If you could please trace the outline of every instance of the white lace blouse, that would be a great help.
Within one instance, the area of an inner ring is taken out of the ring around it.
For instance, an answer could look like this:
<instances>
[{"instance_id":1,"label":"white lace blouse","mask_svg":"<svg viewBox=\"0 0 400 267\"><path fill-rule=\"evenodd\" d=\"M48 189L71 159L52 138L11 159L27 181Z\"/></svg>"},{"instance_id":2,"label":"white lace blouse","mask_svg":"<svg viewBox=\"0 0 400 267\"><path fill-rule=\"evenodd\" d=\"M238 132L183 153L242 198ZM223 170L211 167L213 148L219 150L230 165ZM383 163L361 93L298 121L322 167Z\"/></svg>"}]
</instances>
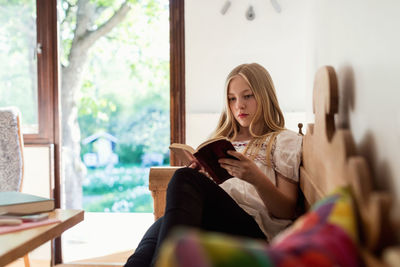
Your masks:
<instances>
[{"instance_id":1,"label":"white lace blouse","mask_svg":"<svg viewBox=\"0 0 400 267\"><path fill-rule=\"evenodd\" d=\"M276 186L276 176L275 172L278 172L294 183L298 183L299 177L299 167L301 160L302 136L290 130L285 130L278 134L271 150L272 168L267 166L266 159L266 149L269 139L267 139L254 160L256 164L266 175L272 183ZM269 241L277 234L290 224L292 220L274 218L268 211L253 185L238 178L233 177L220 185L237 203L240 207L253 217ZM232 143L237 151L243 152L249 141L237 141Z\"/></svg>"}]
</instances>

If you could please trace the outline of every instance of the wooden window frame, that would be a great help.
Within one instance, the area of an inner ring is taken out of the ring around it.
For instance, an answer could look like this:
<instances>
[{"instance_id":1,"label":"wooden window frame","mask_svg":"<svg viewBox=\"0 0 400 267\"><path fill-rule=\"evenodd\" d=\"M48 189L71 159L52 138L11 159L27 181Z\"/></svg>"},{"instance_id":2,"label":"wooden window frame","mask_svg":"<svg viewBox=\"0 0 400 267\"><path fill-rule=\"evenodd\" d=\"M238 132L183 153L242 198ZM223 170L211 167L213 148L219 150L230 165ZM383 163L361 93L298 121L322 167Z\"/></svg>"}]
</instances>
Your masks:
<instances>
[{"instance_id":1,"label":"wooden window frame","mask_svg":"<svg viewBox=\"0 0 400 267\"><path fill-rule=\"evenodd\" d=\"M28 144L54 144L57 138L58 131L57 127L59 126L55 119L58 112L58 62L57 45L58 41L57 36L57 18L56 1L48 1L36 0L37 19L36 23L37 27L37 44L41 44L41 53L37 54L38 84L38 134L24 134L24 142Z\"/></svg>"},{"instance_id":2,"label":"wooden window frame","mask_svg":"<svg viewBox=\"0 0 400 267\"><path fill-rule=\"evenodd\" d=\"M55 180L50 182L54 185L53 192L50 192L51 197L55 199L55 208L61 208L61 197L60 193L61 181L60 165L61 163L59 107L59 83L58 44L57 0L46 1L40 0L36 0L36 16L37 44L40 44L41 52L37 54L38 96L38 134L24 134L24 142L26 145L45 146L51 146L53 149L52 158L54 165L52 177ZM62 262L61 243L60 237L52 241L51 250L51 258L52 266Z\"/></svg>"},{"instance_id":3,"label":"wooden window frame","mask_svg":"<svg viewBox=\"0 0 400 267\"><path fill-rule=\"evenodd\" d=\"M184 10L184 0L170 0L170 77L170 139L171 143L185 143L185 98L185 43ZM170 164L173 166L179 166L183 164L171 153L170 156Z\"/></svg>"},{"instance_id":4,"label":"wooden window frame","mask_svg":"<svg viewBox=\"0 0 400 267\"><path fill-rule=\"evenodd\" d=\"M38 55L38 108L39 134L24 134L24 143L32 145L54 145L54 161L55 165L54 174L54 192L51 192L56 201L56 207L60 208L60 158L59 154L60 148L60 142L59 103L58 99L59 95L58 76L58 54L57 49L58 45L57 22L57 1L48 1L36 0L37 14L37 43L41 45L42 52Z\"/></svg>"}]
</instances>

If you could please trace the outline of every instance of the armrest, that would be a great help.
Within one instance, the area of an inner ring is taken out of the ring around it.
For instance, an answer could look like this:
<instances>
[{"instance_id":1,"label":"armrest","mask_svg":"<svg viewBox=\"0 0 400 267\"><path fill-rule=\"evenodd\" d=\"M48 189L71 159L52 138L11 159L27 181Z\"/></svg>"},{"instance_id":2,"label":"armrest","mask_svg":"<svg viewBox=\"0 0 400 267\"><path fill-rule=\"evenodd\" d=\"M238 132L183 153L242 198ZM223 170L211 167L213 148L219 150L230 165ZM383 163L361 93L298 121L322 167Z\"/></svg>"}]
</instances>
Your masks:
<instances>
[{"instance_id":1,"label":"armrest","mask_svg":"<svg viewBox=\"0 0 400 267\"><path fill-rule=\"evenodd\" d=\"M175 171L182 167L174 167L170 166L168 167L151 167L149 175L149 190L151 191L154 203L154 214L155 220L163 216L165 208L166 200L166 190L169 182L171 178Z\"/></svg>"}]
</instances>

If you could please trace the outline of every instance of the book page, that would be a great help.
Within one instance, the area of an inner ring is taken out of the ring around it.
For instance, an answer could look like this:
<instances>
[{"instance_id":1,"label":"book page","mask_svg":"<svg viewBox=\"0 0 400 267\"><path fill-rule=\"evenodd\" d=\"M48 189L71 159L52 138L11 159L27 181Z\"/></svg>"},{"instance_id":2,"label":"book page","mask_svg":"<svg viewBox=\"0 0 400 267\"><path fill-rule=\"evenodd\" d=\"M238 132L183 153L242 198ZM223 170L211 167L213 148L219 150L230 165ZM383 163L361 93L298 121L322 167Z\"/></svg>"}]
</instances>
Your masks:
<instances>
[{"instance_id":1,"label":"book page","mask_svg":"<svg viewBox=\"0 0 400 267\"><path fill-rule=\"evenodd\" d=\"M171 144L169 148L174 153L177 158L181 160L184 165L188 166L195 158L193 155L194 151L194 149L187 145L174 143L175 144Z\"/></svg>"},{"instance_id":2,"label":"book page","mask_svg":"<svg viewBox=\"0 0 400 267\"><path fill-rule=\"evenodd\" d=\"M190 146L185 144L175 143L174 143L169 146L170 149L174 148L177 149L182 149L187 151L192 154L196 151Z\"/></svg>"}]
</instances>

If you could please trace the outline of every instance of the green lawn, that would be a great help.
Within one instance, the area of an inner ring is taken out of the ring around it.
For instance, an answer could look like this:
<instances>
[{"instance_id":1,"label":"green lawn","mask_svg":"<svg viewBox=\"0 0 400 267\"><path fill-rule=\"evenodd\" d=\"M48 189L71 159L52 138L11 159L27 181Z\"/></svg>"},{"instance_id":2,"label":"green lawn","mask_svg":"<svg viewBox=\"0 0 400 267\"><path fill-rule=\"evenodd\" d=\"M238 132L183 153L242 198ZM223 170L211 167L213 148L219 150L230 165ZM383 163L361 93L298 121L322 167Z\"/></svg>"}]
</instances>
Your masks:
<instances>
[{"instance_id":1,"label":"green lawn","mask_svg":"<svg viewBox=\"0 0 400 267\"><path fill-rule=\"evenodd\" d=\"M153 212L153 202L150 191L148 189L148 181L149 167L145 167L130 164L132 165L117 165L110 169L104 168L88 169L88 172L83 182L83 207L85 211L96 212Z\"/></svg>"}]
</instances>

